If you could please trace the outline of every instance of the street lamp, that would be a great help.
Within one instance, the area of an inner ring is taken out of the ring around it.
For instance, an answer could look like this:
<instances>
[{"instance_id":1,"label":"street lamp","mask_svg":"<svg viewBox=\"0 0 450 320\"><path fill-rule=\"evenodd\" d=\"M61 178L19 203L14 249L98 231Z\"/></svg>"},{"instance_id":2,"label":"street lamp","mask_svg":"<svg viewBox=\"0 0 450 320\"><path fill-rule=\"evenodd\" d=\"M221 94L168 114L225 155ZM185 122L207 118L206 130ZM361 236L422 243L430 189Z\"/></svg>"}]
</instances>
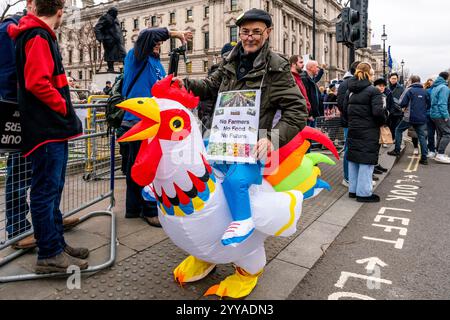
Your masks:
<instances>
[{"instance_id":1,"label":"street lamp","mask_svg":"<svg viewBox=\"0 0 450 320\"><path fill-rule=\"evenodd\" d=\"M383 33L381 37L381 38L383 42L383 76L386 80L387 79L386 70L386 56L385 43L387 39L387 35L385 31L385 25L383 25Z\"/></svg>"},{"instance_id":2,"label":"street lamp","mask_svg":"<svg viewBox=\"0 0 450 320\"><path fill-rule=\"evenodd\" d=\"M316 0L313 0L313 17L312 15L313 23L313 44L313 48L312 57L314 61L316 58Z\"/></svg>"},{"instance_id":3,"label":"street lamp","mask_svg":"<svg viewBox=\"0 0 450 320\"><path fill-rule=\"evenodd\" d=\"M405 63L403 59L402 59L401 63L402 71L402 82L401 80L403 87L404 85L404 67Z\"/></svg>"}]
</instances>

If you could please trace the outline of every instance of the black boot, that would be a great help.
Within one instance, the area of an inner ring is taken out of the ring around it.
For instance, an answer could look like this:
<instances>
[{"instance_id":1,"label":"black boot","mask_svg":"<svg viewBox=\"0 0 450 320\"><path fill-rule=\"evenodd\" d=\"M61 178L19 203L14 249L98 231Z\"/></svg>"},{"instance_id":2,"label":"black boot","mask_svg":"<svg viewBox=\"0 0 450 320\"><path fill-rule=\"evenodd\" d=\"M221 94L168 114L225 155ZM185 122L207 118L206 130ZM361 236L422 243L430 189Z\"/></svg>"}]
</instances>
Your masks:
<instances>
[{"instance_id":1,"label":"black boot","mask_svg":"<svg viewBox=\"0 0 450 320\"><path fill-rule=\"evenodd\" d=\"M375 170L376 170L380 171L384 173L388 172L388 169L387 169L383 167L379 164L376 166L375 165Z\"/></svg>"},{"instance_id":2,"label":"black boot","mask_svg":"<svg viewBox=\"0 0 450 320\"><path fill-rule=\"evenodd\" d=\"M373 196L367 197L357 197L357 202L366 203L375 203L380 202L380 197L378 195L374 194L371 195Z\"/></svg>"}]
</instances>

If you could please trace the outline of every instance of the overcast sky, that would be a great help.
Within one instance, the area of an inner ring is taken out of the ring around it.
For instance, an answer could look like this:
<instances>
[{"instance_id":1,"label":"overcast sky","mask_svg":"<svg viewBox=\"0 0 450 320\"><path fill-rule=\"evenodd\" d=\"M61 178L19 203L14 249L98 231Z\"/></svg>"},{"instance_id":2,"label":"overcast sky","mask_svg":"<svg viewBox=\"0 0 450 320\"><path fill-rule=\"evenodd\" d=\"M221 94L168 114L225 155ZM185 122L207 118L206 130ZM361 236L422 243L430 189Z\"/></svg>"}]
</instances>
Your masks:
<instances>
[{"instance_id":1,"label":"overcast sky","mask_svg":"<svg viewBox=\"0 0 450 320\"><path fill-rule=\"evenodd\" d=\"M382 44L381 37L383 24L385 24L388 37L386 48L390 45L393 59L399 63L403 58L406 66L411 72L419 75L424 79L433 76L446 69L450 68L450 0L369 0L369 18L372 22L373 33L372 44ZM4 3L9 0L0 0L0 4ZM105 1L95 0L96 3Z\"/></svg>"},{"instance_id":2,"label":"overcast sky","mask_svg":"<svg viewBox=\"0 0 450 320\"><path fill-rule=\"evenodd\" d=\"M400 62L403 58L405 62L405 68L409 68L411 72L420 75L422 80L431 76L435 76L442 71L450 68L450 0L369 0L369 18L372 22L373 34L372 44L382 44L381 37L383 30L383 24L385 24L388 37L386 48L390 45L393 58Z\"/></svg>"}]
</instances>

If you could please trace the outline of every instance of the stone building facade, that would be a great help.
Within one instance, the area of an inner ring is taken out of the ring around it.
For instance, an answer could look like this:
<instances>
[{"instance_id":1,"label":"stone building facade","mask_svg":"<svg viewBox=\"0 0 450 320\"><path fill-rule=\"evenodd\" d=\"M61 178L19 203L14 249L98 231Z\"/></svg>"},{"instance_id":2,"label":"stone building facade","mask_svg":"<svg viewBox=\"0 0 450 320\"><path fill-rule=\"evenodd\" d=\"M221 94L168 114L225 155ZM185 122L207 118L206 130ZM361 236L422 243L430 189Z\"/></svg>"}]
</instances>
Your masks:
<instances>
[{"instance_id":1,"label":"stone building facade","mask_svg":"<svg viewBox=\"0 0 450 320\"><path fill-rule=\"evenodd\" d=\"M94 6L92 0L85 1L81 0L83 8L67 9L65 24L59 37L67 72L82 83L87 85L98 66L94 68L91 63L94 58L98 64L101 55L99 44L94 44L98 52L86 44L69 35L87 23L95 25L100 16L112 6L116 6L120 12L118 17L124 31L126 50L131 49L141 29L148 27L166 27L170 29L191 30L195 37L188 47L188 65L180 61L179 70L180 76L188 76L192 78L200 78L206 75L208 68L219 61L221 47L226 43L238 40L238 29L235 25L236 19L240 14L251 8L259 8L268 11L272 16L274 27L270 40L271 48L276 52L287 57L295 54L306 55L312 53L313 38L312 25L312 0L114 0ZM336 78L341 79L348 68L349 55L348 48L336 42L335 31L335 22L342 8L341 0L316 0L316 59L321 64L327 64L326 73L322 80L324 84ZM161 59L167 71L170 50L181 45L179 40L166 41L162 47ZM370 48L357 50L356 59L376 64ZM106 67L104 63L101 71L105 71Z\"/></svg>"}]
</instances>

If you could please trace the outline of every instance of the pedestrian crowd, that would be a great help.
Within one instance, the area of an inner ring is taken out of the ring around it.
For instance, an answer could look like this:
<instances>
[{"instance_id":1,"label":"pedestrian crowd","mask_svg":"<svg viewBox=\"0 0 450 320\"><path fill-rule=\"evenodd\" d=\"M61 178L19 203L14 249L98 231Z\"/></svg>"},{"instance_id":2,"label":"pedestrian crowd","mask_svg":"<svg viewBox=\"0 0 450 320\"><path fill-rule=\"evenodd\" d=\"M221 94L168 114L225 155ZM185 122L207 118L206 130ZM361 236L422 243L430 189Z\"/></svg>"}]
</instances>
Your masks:
<instances>
[{"instance_id":1,"label":"pedestrian crowd","mask_svg":"<svg viewBox=\"0 0 450 320\"><path fill-rule=\"evenodd\" d=\"M439 163L450 164L446 149L450 141L450 130L448 72L442 72L435 80L429 79L423 86L418 75L411 76L405 89L400 83L398 74L392 73L388 79L374 79L374 69L366 62L354 62L342 81L326 87L319 87L327 66L312 60L305 62L302 56L294 55L288 60L274 52L269 45L269 38L274 29L270 15L263 10L251 9L238 18L239 42L226 44L221 53L221 61L211 68L206 78L197 80L174 78L176 82L201 98L198 114L204 127L210 129L216 99L219 93L226 91L261 89L261 97L259 127L268 131L267 137L260 137L254 151L258 164L228 163L215 168L225 173L224 190L233 221L223 235L222 244L235 246L246 239L254 230L248 189L253 184L260 184L262 179L260 172L268 152L272 151L275 143L280 147L286 144L306 126L316 127L318 117L340 116L345 138L343 184L349 188L349 196L360 202L375 202L381 200L373 192L375 175L388 171L379 164L380 142L380 128L388 128L396 147L387 154L394 156L400 155L404 130L414 130L415 154L420 153L420 164L427 165L430 158ZM12 153L7 162L6 216L8 236L12 239L33 227L34 235L22 243L22 247L38 246L36 272L45 273L64 271L71 265L87 268L88 249L67 245L63 231L77 222L62 218L60 204L68 157L68 140L82 134L82 124L72 104L86 102L75 90L75 79L66 76L55 32L61 26L65 0L27 0L27 14L6 19L0 26L0 37L3 61L0 65L0 99L17 101L21 115L23 135L22 153L30 162ZM171 30L167 28L149 28L141 31L133 47L126 55L121 87L108 82L102 92L109 96L117 92L125 98L150 97L153 85L167 75L161 62L160 49L164 41L175 38L184 44L193 38L192 32ZM155 202L144 201L142 196L143 188L131 179L131 171L139 152L140 142L120 142L123 172L126 177L126 192L125 219L141 218L151 226L161 227ZM115 133L119 138L141 120L135 115L126 111ZM19 183L9 181L18 169L31 174ZM31 211L31 224L25 217ZM30 204L25 200L30 189Z\"/></svg>"}]
</instances>

